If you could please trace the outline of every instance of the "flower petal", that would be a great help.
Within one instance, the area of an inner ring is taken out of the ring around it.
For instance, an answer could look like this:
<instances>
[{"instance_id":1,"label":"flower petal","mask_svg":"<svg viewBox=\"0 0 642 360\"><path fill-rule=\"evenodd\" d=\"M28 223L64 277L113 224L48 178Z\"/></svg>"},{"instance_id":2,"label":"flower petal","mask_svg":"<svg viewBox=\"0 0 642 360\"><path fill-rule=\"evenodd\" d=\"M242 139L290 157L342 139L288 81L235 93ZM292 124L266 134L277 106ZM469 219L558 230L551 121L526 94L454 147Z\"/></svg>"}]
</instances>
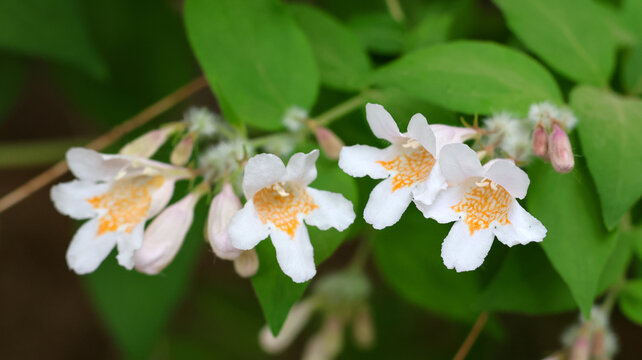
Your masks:
<instances>
[{"instance_id":1,"label":"flower petal","mask_svg":"<svg viewBox=\"0 0 642 360\"><path fill-rule=\"evenodd\" d=\"M415 201L415 205L423 214L427 218L431 218L440 223L447 223L455 221L459 219L459 215L451 207L460 202L465 194L467 187L462 185L463 186L457 186L451 187L446 190L439 193L432 204L428 205L420 201Z\"/></svg>"},{"instance_id":2,"label":"flower petal","mask_svg":"<svg viewBox=\"0 0 642 360\"><path fill-rule=\"evenodd\" d=\"M313 248L310 241L306 225L299 225L293 239L286 233L279 230L272 231L270 235L273 244L276 250L277 260L283 272L291 278L295 283L302 283L311 279L316 273L315 265L314 261Z\"/></svg>"},{"instance_id":3,"label":"flower petal","mask_svg":"<svg viewBox=\"0 0 642 360\"><path fill-rule=\"evenodd\" d=\"M113 233L117 238L117 244L118 252L117 259L119 264L129 270L133 269L135 262L135 252L142 247L144 232L144 227L145 223L142 222L136 226L130 234L126 233Z\"/></svg>"},{"instance_id":4,"label":"flower petal","mask_svg":"<svg viewBox=\"0 0 642 360\"><path fill-rule=\"evenodd\" d=\"M354 177L359 177L368 176L374 179L382 179L388 177L389 172L380 164L376 161L387 161L395 151L394 146L390 146L384 149L380 149L364 145L355 145L353 146L344 146L341 151L339 159L339 167L347 174Z\"/></svg>"},{"instance_id":5,"label":"flower petal","mask_svg":"<svg viewBox=\"0 0 642 360\"><path fill-rule=\"evenodd\" d=\"M421 114L417 113L418 114L413 115L408 125L408 130L406 135L411 138L417 141L429 152L434 155L436 155L436 141L435 136L425 117Z\"/></svg>"},{"instance_id":6,"label":"flower petal","mask_svg":"<svg viewBox=\"0 0 642 360\"><path fill-rule=\"evenodd\" d=\"M108 181L116 178L123 168L129 165L130 161L124 157L120 157L116 156L109 158L93 150L82 148L70 148L66 154L67 162L71 172L78 178L82 180L95 181Z\"/></svg>"},{"instance_id":7,"label":"flower petal","mask_svg":"<svg viewBox=\"0 0 642 360\"><path fill-rule=\"evenodd\" d=\"M296 182L304 186L306 186L312 182L317 176L316 162L319 156L319 150L316 149L307 154L301 153L297 153L292 156L287 164L285 181L291 181Z\"/></svg>"},{"instance_id":8,"label":"flower petal","mask_svg":"<svg viewBox=\"0 0 642 360\"><path fill-rule=\"evenodd\" d=\"M442 173L448 182L452 184L458 184L462 183L471 177L483 176L483 169L479 160L475 152L471 148L464 144L448 144L443 147L439 156L439 162Z\"/></svg>"},{"instance_id":9,"label":"flower petal","mask_svg":"<svg viewBox=\"0 0 642 360\"><path fill-rule=\"evenodd\" d=\"M502 159L496 159L491 163L487 164L484 176L502 186L514 197L520 199L525 198L530 181L527 174L510 160Z\"/></svg>"},{"instance_id":10,"label":"flower petal","mask_svg":"<svg viewBox=\"0 0 642 360\"><path fill-rule=\"evenodd\" d=\"M167 205L171 199L174 192L175 182L171 179L165 178L163 183L160 188L154 191L151 196L152 200L148 212L147 219L151 218L155 216L163 210Z\"/></svg>"},{"instance_id":11,"label":"flower petal","mask_svg":"<svg viewBox=\"0 0 642 360\"><path fill-rule=\"evenodd\" d=\"M411 201L411 188L407 187L401 188L393 192L391 179L386 179L378 184L372 191L367 204L364 210L364 218L366 222L370 224L376 229L381 229L394 224L399 220Z\"/></svg>"},{"instance_id":12,"label":"flower petal","mask_svg":"<svg viewBox=\"0 0 642 360\"><path fill-rule=\"evenodd\" d=\"M81 226L75 234L67 251L66 258L68 265L72 270L79 274L85 274L93 272L109 254L116 244L116 237L112 234L96 237L98 228L98 219L92 219Z\"/></svg>"},{"instance_id":13,"label":"flower petal","mask_svg":"<svg viewBox=\"0 0 642 360\"><path fill-rule=\"evenodd\" d=\"M478 230L471 236L467 225L463 221L459 221L454 224L442 245L441 255L447 268L451 269L454 268L458 272L475 270L482 264L490 249L494 238L494 234L490 229Z\"/></svg>"},{"instance_id":14,"label":"flower petal","mask_svg":"<svg viewBox=\"0 0 642 360\"><path fill-rule=\"evenodd\" d=\"M251 200L246 202L243 208L234 215L231 220L228 232L233 245L236 249L247 250L254 248L260 241L266 238L270 233L268 225L264 224L260 219L255 209L253 202Z\"/></svg>"},{"instance_id":15,"label":"flower petal","mask_svg":"<svg viewBox=\"0 0 642 360\"><path fill-rule=\"evenodd\" d=\"M73 181L59 184L52 187L50 192L50 196L57 210L61 213L75 219L84 219L94 217L98 214L87 200L99 195L109 190L111 184L104 183L98 184L92 181L80 180Z\"/></svg>"},{"instance_id":16,"label":"flower petal","mask_svg":"<svg viewBox=\"0 0 642 360\"><path fill-rule=\"evenodd\" d=\"M471 128L459 127L455 127L446 125L438 124L434 124L430 126L435 136L436 140L436 150L438 154L442 147L448 144L457 143L461 143L473 137L477 132L477 131Z\"/></svg>"},{"instance_id":17,"label":"flower petal","mask_svg":"<svg viewBox=\"0 0 642 360\"><path fill-rule=\"evenodd\" d=\"M517 201L513 201L510 209L508 215L509 224L497 227L493 230L499 241L509 246L512 246L518 244L526 244L530 242L541 242L546 235L547 231L540 221L527 212Z\"/></svg>"},{"instance_id":18,"label":"flower petal","mask_svg":"<svg viewBox=\"0 0 642 360\"><path fill-rule=\"evenodd\" d=\"M305 189L313 199L318 208L305 217L305 223L315 226L322 230L326 230L332 227L340 231L344 230L352 224L356 216L353 208L353 204L342 195L338 193L323 191L312 188Z\"/></svg>"},{"instance_id":19,"label":"flower petal","mask_svg":"<svg viewBox=\"0 0 642 360\"><path fill-rule=\"evenodd\" d=\"M431 205L439 193L447 188L447 183L440 169L439 163L435 163L427 179L413 188L413 199L416 203L418 201L425 205Z\"/></svg>"},{"instance_id":20,"label":"flower petal","mask_svg":"<svg viewBox=\"0 0 642 360\"><path fill-rule=\"evenodd\" d=\"M256 192L267 186L269 186L283 180L286 174L286 168L280 158L272 154L259 154L250 158L245 168L245 174L243 180L243 188L245 196L248 200L252 198Z\"/></svg>"},{"instance_id":21,"label":"flower petal","mask_svg":"<svg viewBox=\"0 0 642 360\"><path fill-rule=\"evenodd\" d=\"M402 137L397 125L391 115L381 105L369 103L366 106L366 115L368 123L374 135L379 138L390 141L392 143Z\"/></svg>"}]
</instances>

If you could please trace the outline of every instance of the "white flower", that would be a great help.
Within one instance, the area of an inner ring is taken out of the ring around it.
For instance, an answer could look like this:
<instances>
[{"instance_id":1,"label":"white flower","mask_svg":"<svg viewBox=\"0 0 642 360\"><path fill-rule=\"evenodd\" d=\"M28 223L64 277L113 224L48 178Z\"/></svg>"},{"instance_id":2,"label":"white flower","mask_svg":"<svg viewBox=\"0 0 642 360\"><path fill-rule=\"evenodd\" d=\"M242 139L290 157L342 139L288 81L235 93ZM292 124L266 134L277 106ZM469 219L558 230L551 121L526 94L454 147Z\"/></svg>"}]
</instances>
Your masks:
<instances>
[{"instance_id":1,"label":"white flower","mask_svg":"<svg viewBox=\"0 0 642 360\"><path fill-rule=\"evenodd\" d=\"M317 149L308 154L298 153L293 155L286 167L277 156L270 154L260 154L253 157L247 163L243 180L243 190L247 201L243 208L232 218L229 233L233 245L238 249L247 250L254 248L259 242L269 236L276 250L278 262L283 272L297 282L304 282L312 278L316 272L312 247L305 223L326 230L332 227L340 231L345 230L354 220L355 216L351 202L346 199L340 194L317 190L307 186L317 177L315 163L319 154Z\"/></svg>"},{"instance_id":2,"label":"white flower","mask_svg":"<svg viewBox=\"0 0 642 360\"><path fill-rule=\"evenodd\" d=\"M186 123L187 122L189 127L189 131L197 132L199 135L206 136L210 137L216 133L217 127L219 121L218 116L206 108L195 108L190 108L184 117Z\"/></svg>"},{"instance_id":3,"label":"white flower","mask_svg":"<svg viewBox=\"0 0 642 360\"><path fill-rule=\"evenodd\" d=\"M482 264L496 235L500 242L510 246L542 241L546 234L546 229L539 221L523 209L514 198L522 199L526 194L529 183L528 175L511 161L506 159L492 160L482 167L474 151L464 144L452 144L444 147L439 161L443 175L451 186L437 197L432 205L416 204L427 218L432 218L441 223L455 222L442 246L442 257L446 266L450 269L455 268L458 272L474 270Z\"/></svg>"},{"instance_id":4,"label":"white flower","mask_svg":"<svg viewBox=\"0 0 642 360\"><path fill-rule=\"evenodd\" d=\"M376 186L371 193L364 211L364 219L376 229L381 229L394 224L398 221L412 200L419 201L429 204L433 201L438 192L446 188L446 183L440 171L437 161L441 147L449 143L461 142L474 134L475 129L458 128L441 125L429 126L425 117L416 113L410 120L407 133L402 134L391 116L381 105L367 104L366 109L367 120L374 135L391 143L386 149L380 149L364 145L344 146L340 154L339 167L346 173L355 177L369 176L374 179L385 179Z\"/></svg>"},{"instance_id":5,"label":"white flower","mask_svg":"<svg viewBox=\"0 0 642 360\"><path fill-rule=\"evenodd\" d=\"M56 185L51 190L51 198L58 211L75 219L92 219L80 227L73 238L66 256L69 267L80 275L94 271L116 245L118 249L118 263L130 270L134 265L134 252L141 246L145 221L160 212L167 204L171 198L176 180L189 177L191 173L186 169L178 168L150 160L118 155L104 155L91 150L80 148L72 148L67 153L67 161L71 171L78 179L73 181Z\"/></svg>"},{"instance_id":6,"label":"white flower","mask_svg":"<svg viewBox=\"0 0 642 360\"><path fill-rule=\"evenodd\" d=\"M198 190L190 193L182 199L168 207L157 216L145 230L142 246L135 253L135 268L139 271L147 274L154 275L159 273L168 266L175 257L183 243L184 239L192 224L194 215L194 207L204 192Z\"/></svg>"}]
</instances>

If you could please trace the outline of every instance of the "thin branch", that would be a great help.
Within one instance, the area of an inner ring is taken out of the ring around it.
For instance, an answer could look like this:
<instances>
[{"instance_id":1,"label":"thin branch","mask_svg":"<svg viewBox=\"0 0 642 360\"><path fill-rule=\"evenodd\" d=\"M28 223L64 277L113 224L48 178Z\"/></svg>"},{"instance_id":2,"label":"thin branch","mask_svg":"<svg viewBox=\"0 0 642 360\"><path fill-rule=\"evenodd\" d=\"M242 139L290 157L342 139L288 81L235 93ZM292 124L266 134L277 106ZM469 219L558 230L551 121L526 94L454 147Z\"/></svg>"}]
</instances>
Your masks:
<instances>
[{"instance_id":1,"label":"thin branch","mask_svg":"<svg viewBox=\"0 0 642 360\"><path fill-rule=\"evenodd\" d=\"M391 16L395 21L399 23L403 23L405 20L405 15L400 3L399 0L385 0L388 10Z\"/></svg>"},{"instance_id":2,"label":"thin branch","mask_svg":"<svg viewBox=\"0 0 642 360\"><path fill-rule=\"evenodd\" d=\"M134 117L115 127L111 130L86 145L87 148L100 151L126 134L146 123L207 86L207 80L203 77L198 77L169 95L148 107ZM3 212L66 173L69 169L65 160L59 162L52 167L35 177L11 192L0 199L0 213Z\"/></svg>"},{"instance_id":3,"label":"thin branch","mask_svg":"<svg viewBox=\"0 0 642 360\"><path fill-rule=\"evenodd\" d=\"M488 312L482 312L477 319L473 327L455 355L453 360L464 360L467 355L487 322L488 316Z\"/></svg>"}]
</instances>

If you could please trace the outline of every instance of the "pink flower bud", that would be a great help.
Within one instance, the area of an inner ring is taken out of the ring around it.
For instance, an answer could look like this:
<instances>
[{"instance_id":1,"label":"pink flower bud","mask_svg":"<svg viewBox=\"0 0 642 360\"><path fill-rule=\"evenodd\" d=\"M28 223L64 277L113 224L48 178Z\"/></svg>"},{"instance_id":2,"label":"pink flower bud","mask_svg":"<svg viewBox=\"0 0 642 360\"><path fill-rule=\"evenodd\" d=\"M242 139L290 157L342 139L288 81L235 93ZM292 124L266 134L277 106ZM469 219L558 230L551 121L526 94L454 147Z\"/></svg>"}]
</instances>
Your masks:
<instances>
[{"instance_id":1,"label":"pink flower bud","mask_svg":"<svg viewBox=\"0 0 642 360\"><path fill-rule=\"evenodd\" d=\"M548 155L555 170L560 173L569 173L574 167L574 156L568 136L557 123L553 123L553 130L549 137L548 142L549 151Z\"/></svg>"},{"instance_id":2,"label":"pink flower bud","mask_svg":"<svg viewBox=\"0 0 642 360\"><path fill-rule=\"evenodd\" d=\"M533 151L535 155L541 158L547 158L547 141L548 135L546 130L542 124L539 122L534 131L532 145Z\"/></svg>"},{"instance_id":3,"label":"pink flower bud","mask_svg":"<svg viewBox=\"0 0 642 360\"><path fill-rule=\"evenodd\" d=\"M354 320L353 327L353 335L356 342L358 346L364 349L371 348L373 344L375 339L375 335L373 322L372 318L371 313L368 307L364 306L357 313Z\"/></svg>"},{"instance_id":4,"label":"pink flower bud","mask_svg":"<svg viewBox=\"0 0 642 360\"><path fill-rule=\"evenodd\" d=\"M315 135L317 140L326 156L330 159L334 160L338 159L342 148L344 145L343 141L335 134L329 129L321 126L316 126L314 129Z\"/></svg>"},{"instance_id":5,"label":"pink flower bud","mask_svg":"<svg viewBox=\"0 0 642 360\"><path fill-rule=\"evenodd\" d=\"M220 258L228 260L233 260L238 257L241 251L232 246L228 233L228 228L232 218L237 211L241 209L241 202L234 192L232 185L226 183L220 193L215 196L211 203L209 211L207 229L207 236L214 253Z\"/></svg>"},{"instance_id":6,"label":"pink flower bud","mask_svg":"<svg viewBox=\"0 0 642 360\"><path fill-rule=\"evenodd\" d=\"M146 133L137 138L123 147L119 152L121 155L139 157L144 158L148 158L155 154L158 149L166 142L168 136L171 132L171 128L161 128Z\"/></svg>"},{"instance_id":7,"label":"pink flower bud","mask_svg":"<svg viewBox=\"0 0 642 360\"><path fill-rule=\"evenodd\" d=\"M569 360L590 360L590 343L587 335L588 331L584 330L579 336L576 340L572 347L570 355Z\"/></svg>"},{"instance_id":8,"label":"pink flower bud","mask_svg":"<svg viewBox=\"0 0 642 360\"><path fill-rule=\"evenodd\" d=\"M241 253L234 261L234 268L238 275L244 278L248 278L254 276L257 271L259 266L259 262L257 254L255 250L251 249L252 250L242 251Z\"/></svg>"},{"instance_id":9,"label":"pink flower bud","mask_svg":"<svg viewBox=\"0 0 642 360\"><path fill-rule=\"evenodd\" d=\"M276 354L281 352L291 344L307 323L313 311L316 307L314 303L310 300L304 300L294 305L291 309L277 337L275 337L267 326L267 325L262 328L259 334L259 344L264 351L270 354Z\"/></svg>"},{"instance_id":10,"label":"pink flower bud","mask_svg":"<svg viewBox=\"0 0 642 360\"><path fill-rule=\"evenodd\" d=\"M190 158L193 149L196 136L196 132L190 132L183 137L173 150L171 154L170 159L171 163L178 166L185 166L188 162Z\"/></svg>"},{"instance_id":11,"label":"pink flower bud","mask_svg":"<svg viewBox=\"0 0 642 360\"><path fill-rule=\"evenodd\" d=\"M141 248L136 251L135 256L135 267L138 271L152 275L158 274L161 271L173 260L181 246L193 220L193 211L196 204L202 193L198 192L192 192L176 203L168 207L154 219L145 231Z\"/></svg>"}]
</instances>

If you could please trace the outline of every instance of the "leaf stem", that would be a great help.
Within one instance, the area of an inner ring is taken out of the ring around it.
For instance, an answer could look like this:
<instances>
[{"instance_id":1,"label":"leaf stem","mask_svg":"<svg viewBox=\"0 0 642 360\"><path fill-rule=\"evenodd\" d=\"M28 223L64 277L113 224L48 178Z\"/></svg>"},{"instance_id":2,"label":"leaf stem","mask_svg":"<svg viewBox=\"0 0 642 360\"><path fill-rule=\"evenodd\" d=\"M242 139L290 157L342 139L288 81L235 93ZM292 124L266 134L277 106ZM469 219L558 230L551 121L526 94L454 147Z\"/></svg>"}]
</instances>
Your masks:
<instances>
[{"instance_id":1,"label":"leaf stem","mask_svg":"<svg viewBox=\"0 0 642 360\"><path fill-rule=\"evenodd\" d=\"M310 122L317 125L325 126L351 112L362 105L368 94L367 90L347 100L324 112L316 117L311 119Z\"/></svg>"},{"instance_id":2,"label":"leaf stem","mask_svg":"<svg viewBox=\"0 0 642 360\"><path fill-rule=\"evenodd\" d=\"M405 22L405 15L400 3L399 0L385 0L388 10L391 16L396 22L401 23Z\"/></svg>"},{"instance_id":3,"label":"leaf stem","mask_svg":"<svg viewBox=\"0 0 642 360\"><path fill-rule=\"evenodd\" d=\"M488 313L484 310L478 317L473 327L453 358L453 360L462 360L466 357L485 325L488 319Z\"/></svg>"},{"instance_id":4,"label":"leaf stem","mask_svg":"<svg viewBox=\"0 0 642 360\"><path fill-rule=\"evenodd\" d=\"M611 286L608 292L602 305L602 309L606 314L610 314L615 304L617 297L626 284L626 279L623 275L618 282Z\"/></svg>"}]
</instances>

